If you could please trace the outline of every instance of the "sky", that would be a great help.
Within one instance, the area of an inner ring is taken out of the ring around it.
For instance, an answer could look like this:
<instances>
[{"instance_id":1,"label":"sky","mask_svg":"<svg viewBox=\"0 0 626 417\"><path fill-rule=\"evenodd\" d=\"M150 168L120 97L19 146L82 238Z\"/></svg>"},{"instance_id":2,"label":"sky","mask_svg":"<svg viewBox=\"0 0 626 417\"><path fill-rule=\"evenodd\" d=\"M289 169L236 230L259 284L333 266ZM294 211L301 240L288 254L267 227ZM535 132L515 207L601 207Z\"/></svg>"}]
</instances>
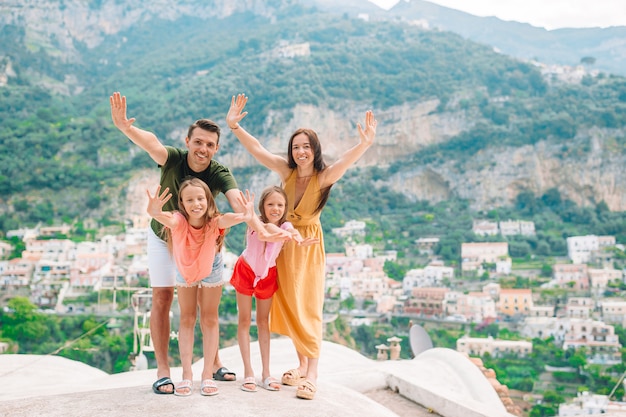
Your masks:
<instances>
[{"instance_id":1,"label":"sky","mask_svg":"<svg viewBox=\"0 0 626 417\"><path fill-rule=\"evenodd\" d=\"M621 0L427 0L433 3L479 16L495 16L503 20L521 22L548 29L595 27L626 26L626 0ZM368 0L388 10L400 0Z\"/></svg>"}]
</instances>

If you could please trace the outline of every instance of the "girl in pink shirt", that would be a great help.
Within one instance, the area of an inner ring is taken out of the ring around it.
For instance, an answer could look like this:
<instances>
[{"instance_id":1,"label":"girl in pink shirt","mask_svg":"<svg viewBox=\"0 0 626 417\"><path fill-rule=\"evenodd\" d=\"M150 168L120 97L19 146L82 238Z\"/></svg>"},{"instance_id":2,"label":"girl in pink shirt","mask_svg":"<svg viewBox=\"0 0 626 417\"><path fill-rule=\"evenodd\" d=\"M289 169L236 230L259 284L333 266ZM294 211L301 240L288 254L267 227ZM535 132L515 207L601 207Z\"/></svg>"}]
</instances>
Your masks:
<instances>
[{"instance_id":1,"label":"girl in pink shirt","mask_svg":"<svg viewBox=\"0 0 626 417\"><path fill-rule=\"evenodd\" d=\"M259 240L258 234L249 227L246 234L247 240L247 245L234 267L233 274L230 282L236 290L238 313L238 342L244 364L244 371L245 379L240 389L250 392L256 391L256 383L250 359L250 335L252 300L252 296L256 296L256 318L259 346L262 363L262 372L261 387L271 391L276 391L280 389L279 381L275 378L271 377L269 368L270 346L269 315L273 294L278 290L276 267L276 260L283 246L283 242L266 242ZM287 197L283 189L276 186L266 188L262 193L259 202L260 218L268 232L273 233L280 229L288 231L291 235L291 239L301 245L309 245L318 243L318 239L303 239L299 232L286 219Z\"/></svg>"},{"instance_id":2,"label":"girl in pink shirt","mask_svg":"<svg viewBox=\"0 0 626 417\"><path fill-rule=\"evenodd\" d=\"M162 212L163 206L172 196L167 187L160 195L160 185L153 196L147 191L149 202L147 211L149 215L164 225L164 232L178 270L176 280L180 310L179 346L184 379L176 386L174 393L180 396L187 396L192 394L192 363L195 325L198 305L200 306L200 323L203 337L204 370L202 374L201 395L216 395L219 391L212 377L213 363L218 349L219 333L218 308L222 292L222 280L221 271L212 271L213 262L223 243L225 229L237 224L253 219L254 209L250 196L240 193L240 205L245 208L244 213L230 213L220 214L210 191L205 182L196 178L191 178L182 183L179 190L178 212Z\"/></svg>"}]
</instances>

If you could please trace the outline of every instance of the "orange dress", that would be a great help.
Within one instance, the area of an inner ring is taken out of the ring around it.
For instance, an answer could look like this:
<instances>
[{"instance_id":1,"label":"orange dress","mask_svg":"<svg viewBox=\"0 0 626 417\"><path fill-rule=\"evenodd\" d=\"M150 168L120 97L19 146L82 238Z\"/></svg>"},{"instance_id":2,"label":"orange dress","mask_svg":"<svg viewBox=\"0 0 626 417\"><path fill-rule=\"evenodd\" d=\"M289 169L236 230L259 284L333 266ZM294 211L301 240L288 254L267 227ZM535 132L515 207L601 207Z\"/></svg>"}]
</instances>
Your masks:
<instances>
[{"instance_id":1,"label":"orange dress","mask_svg":"<svg viewBox=\"0 0 626 417\"><path fill-rule=\"evenodd\" d=\"M294 169L283 186L288 197L288 208L287 221L291 222L303 237L319 238L319 243L305 247L299 246L294 242L286 242L276 262L279 288L274 295L270 313L270 331L291 337L298 352L310 358L319 358L322 339L322 325L325 281L325 255L322 228L320 221L320 212L315 212L320 196L320 190L317 173L311 178L297 207L294 206L297 173Z\"/></svg>"}]
</instances>

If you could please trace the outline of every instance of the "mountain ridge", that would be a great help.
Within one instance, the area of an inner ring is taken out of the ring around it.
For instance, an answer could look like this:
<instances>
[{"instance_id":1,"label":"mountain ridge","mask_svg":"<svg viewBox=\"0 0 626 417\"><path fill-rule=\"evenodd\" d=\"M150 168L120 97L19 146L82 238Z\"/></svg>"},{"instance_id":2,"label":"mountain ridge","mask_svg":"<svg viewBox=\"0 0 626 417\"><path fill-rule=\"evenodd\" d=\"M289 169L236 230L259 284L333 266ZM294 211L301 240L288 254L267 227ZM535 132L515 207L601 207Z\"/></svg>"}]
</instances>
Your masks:
<instances>
[{"instance_id":1,"label":"mountain ridge","mask_svg":"<svg viewBox=\"0 0 626 417\"><path fill-rule=\"evenodd\" d=\"M362 170L380 169L384 172L372 184L397 190L413 200L441 201L447 198L466 198L475 209L510 204L521 191L539 194L557 187L565 197L585 206L604 201L612 210L624 210L624 186L618 172L624 158L626 85L624 78L582 68L576 76L512 58L448 32L425 29L405 21L386 21L320 12L312 2L280 1L272 2L216 1L207 21L199 16L168 20L183 9L173 9L170 15L157 15L170 4L197 5L198 1L173 2L166 0L156 3L154 13L143 12L146 2L97 18L106 23L124 12L134 24L107 35L93 49L77 38L72 45L77 57L58 54L59 47L46 50L56 36L36 45L14 6L11 23L1 31L4 46L0 49L6 82L0 102L1 140L6 149L29 158L22 160L6 150L2 156L0 211L12 217L4 227L22 220L19 207L34 206L63 218L88 215L123 217L123 203L114 204L133 171L153 167L151 161L111 125L107 96L118 90L129 97L129 113L140 127L152 129L165 144L180 144L189 123L199 116L210 117L222 124L231 95L242 92L251 96L244 125L274 152L283 153L291 130L308 125L320 132L326 157L331 160L357 140L356 125L366 110L373 109L380 123L376 143L357 165ZM235 169L241 187L261 183L266 176L227 131L217 158ZM77 203L70 208L54 198L60 189L75 196ZM63 4L89 10L89 2L76 0ZM586 170L578 179L570 165ZM237 10L225 18L216 17L225 10ZM23 2L31 7L48 2L37 1ZM604 180L612 186L595 187ZM104 9L113 2L100 2Z\"/></svg>"}]
</instances>

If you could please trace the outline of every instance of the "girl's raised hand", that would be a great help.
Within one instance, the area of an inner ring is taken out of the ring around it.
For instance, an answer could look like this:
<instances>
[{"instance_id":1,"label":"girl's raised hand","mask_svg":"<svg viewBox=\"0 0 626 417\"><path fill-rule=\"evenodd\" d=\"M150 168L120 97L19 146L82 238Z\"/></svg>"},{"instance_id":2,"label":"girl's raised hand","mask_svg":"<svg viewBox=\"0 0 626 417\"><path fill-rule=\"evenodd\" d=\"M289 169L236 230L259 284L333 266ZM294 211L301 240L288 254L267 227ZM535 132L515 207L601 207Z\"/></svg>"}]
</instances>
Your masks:
<instances>
[{"instance_id":1,"label":"girl's raised hand","mask_svg":"<svg viewBox=\"0 0 626 417\"><path fill-rule=\"evenodd\" d=\"M254 205L254 199L255 195L246 189L245 194L240 191L240 203L244 210L243 215L246 222L251 220L255 216Z\"/></svg>"},{"instance_id":2,"label":"girl's raised hand","mask_svg":"<svg viewBox=\"0 0 626 417\"><path fill-rule=\"evenodd\" d=\"M365 128L364 130L359 122L357 126L361 142L369 146L373 143L376 133L377 120L375 118L372 111L370 110L366 112L365 124Z\"/></svg>"},{"instance_id":3,"label":"girl's raised hand","mask_svg":"<svg viewBox=\"0 0 626 417\"><path fill-rule=\"evenodd\" d=\"M154 218L162 214L162 209L165 204L171 199L172 195L169 191L169 188L166 188L160 195L161 185L159 185L156 190L154 197L149 190L146 190L148 197L148 204L147 211L150 216Z\"/></svg>"},{"instance_id":4,"label":"girl's raised hand","mask_svg":"<svg viewBox=\"0 0 626 417\"><path fill-rule=\"evenodd\" d=\"M244 94L238 94L237 96L233 96L231 100L231 104L228 112L226 118L226 122L230 129L236 129L239 127L238 124L249 112L243 112L248 99Z\"/></svg>"}]
</instances>

